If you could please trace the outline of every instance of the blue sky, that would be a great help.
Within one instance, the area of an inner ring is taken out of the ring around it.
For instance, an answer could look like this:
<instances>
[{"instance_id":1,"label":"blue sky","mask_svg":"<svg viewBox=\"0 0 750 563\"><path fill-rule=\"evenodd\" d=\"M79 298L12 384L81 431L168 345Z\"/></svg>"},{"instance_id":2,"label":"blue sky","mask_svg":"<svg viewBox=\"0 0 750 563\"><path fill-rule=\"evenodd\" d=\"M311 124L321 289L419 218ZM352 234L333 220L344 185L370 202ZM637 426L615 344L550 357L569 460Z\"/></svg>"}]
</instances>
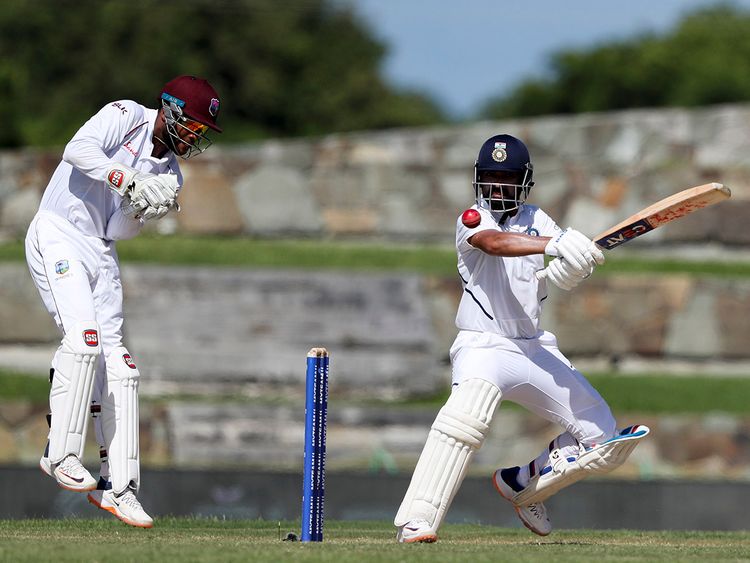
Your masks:
<instances>
[{"instance_id":1,"label":"blue sky","mask_svg":"<svg viewBox=\"0 0 750 563\"><path fill-rule=\"evenodd\" d=\"M524 78L546 74L549 55L563 48L583 48L648 32L663 32L672 28L685 14L698 8L723 3L711 0L630 0L626 3L607 0L577 0L566 2L551 0L526 0L522 3L494 0L338 0L353 4L376 36L388 45L389 51L384 64L384 73L393 84L427 92L455 117L466 117L478 110L482 102L511 88ZM750 0L734 0L731 4L750 9Z\"/></svg>"}]
</instances>

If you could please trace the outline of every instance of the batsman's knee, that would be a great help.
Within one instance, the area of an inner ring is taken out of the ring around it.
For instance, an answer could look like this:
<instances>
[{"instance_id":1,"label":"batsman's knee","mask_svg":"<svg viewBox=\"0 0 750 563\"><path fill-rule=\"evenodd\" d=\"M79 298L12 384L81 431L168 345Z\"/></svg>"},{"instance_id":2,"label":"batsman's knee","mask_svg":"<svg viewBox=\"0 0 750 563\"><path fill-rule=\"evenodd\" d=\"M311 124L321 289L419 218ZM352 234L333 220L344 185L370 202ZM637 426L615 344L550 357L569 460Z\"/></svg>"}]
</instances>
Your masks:
<instances>
[{"instance_id":1,"label":"batsman's knee","mask_svg":"<svg viewBox=\"0 0 750 563\"><path fill-rule=\"evenodd\" d=\"M488 432L490 423L501 397L500 391L493 383L480 379L470 379L457 386L435 419L432 428L474 449L480 448Z\"/></svg>"}]
</instances>

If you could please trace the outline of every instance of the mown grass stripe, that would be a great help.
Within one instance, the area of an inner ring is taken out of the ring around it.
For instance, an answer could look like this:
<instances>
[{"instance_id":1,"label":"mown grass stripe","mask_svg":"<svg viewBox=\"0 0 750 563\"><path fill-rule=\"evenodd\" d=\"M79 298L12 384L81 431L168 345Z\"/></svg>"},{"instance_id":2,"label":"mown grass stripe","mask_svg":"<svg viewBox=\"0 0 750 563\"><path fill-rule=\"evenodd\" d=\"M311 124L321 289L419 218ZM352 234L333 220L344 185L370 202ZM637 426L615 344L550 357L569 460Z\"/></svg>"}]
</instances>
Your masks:
<instances>
[{"instance_id":1,"label":"mown grass stripe","mask_svg":"<svg viewBox=\"0 0 750 563\"><path fill-rule=\"evenodd\" d=\"M272 240L241 237L217 237L143 235L134 239L118 243L118 251L123 263L179 265L203 265L281 268L404 271L436 275L457 276L455 249L449 245L413 245L364 242L360 243L311 240ZM597 270L597 276L624 273L683 274L718 277L750 277L750 262L665 260L608 253L608 263ZM13 241L0 244L0 261L22 261L24 257L22 241Z\"/></svg>"},{"instance_id":2,"label":"mown grass stripe","mask_svg":"<svg viewBox=\"0 0 750 563\"><path fill-rule=\"evenodd\" d=\"M677 376L654 373L634 375L606 374L588 374L588 379L607 401L615 413L668 414L703 414L713 412L722 412L740 415L750 415L747 400L750 395L750 378L696 375L692 376ZM45 378L0 369L0 400L24 400L39 404L47 403L49 384ZM407 405L440 407L447 399L448 389L442 392L426 397L386 402L371 402L387 408L388 404L403 406ZM243 401L238 396L231 397L207 395L200 397L175 397L175 399L194 401ZM331 400L340 404L348 402L345 398L339 398L334 395ZM169 400L169 396L161 398L147 398L143 400L159 401ZM278 399L268 394L268 404L277 403ZM247 401L263 402L263 399L254 398Z\"/></svg>"}]
</instances>

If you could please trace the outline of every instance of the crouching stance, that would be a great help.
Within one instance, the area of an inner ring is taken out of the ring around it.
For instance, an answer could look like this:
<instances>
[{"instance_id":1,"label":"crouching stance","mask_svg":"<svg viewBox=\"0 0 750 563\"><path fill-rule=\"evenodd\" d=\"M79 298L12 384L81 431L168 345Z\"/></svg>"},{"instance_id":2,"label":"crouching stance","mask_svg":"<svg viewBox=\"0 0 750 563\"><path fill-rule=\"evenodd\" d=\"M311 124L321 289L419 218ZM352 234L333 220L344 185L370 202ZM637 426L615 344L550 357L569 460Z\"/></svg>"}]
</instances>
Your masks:
<instances>
[{"instance_id":1,"label":"crouching stance","mask_svg":"<svg viewBox=\"0 0 750 563\"><path fill-rule=\"evenodd\" d=\"M64 336L52 361L48 444L39 467L65 489L88 493L89 501L133 526L151 528L152 520L135 497L139 490L138 394L139 370L123 343L123 293L115 241L137 236L146 221L159 219L178 208L177 197L183 183L177 157L185 159L209 147L208 130L222 131L215 123L219 108L219 96L206 80L183 75L169 82L162 90L159 109L151 109L125 99L108 104L82 126L66 146L62 161L54 172L26 236L26 259L34 282L47 309ZM100 477L96 481L82 463L89 411L95 418L96 438L100 448Z\"/></svg>"},{"instance_id":2,"label":"crouching stance","mask_svg":"<svg viewBox=\"0 0 750 563\"><path fill-rule=\"evenodd\" d=\"M524 203L533 184L533 170L527 148L520 140L508 135L496 135L482 145L475 166L475 204L458 219L456 239L459 272L464 288L456 319L459 332L450 352L453 370L453 391L434 421L404 499L394 520L400 542L432 542L464 477L474 452L482 446L494 413L501 400L513 401L546 419L559 424L564 430L537 458L522 466L498 469L491 478L498 493L511 502L523 524L536 534L547 535L553 530L543 501L563 488L591 474L610 472L620 466L650 430L639 424L619 431L607 403L559 350L554 335L540 328L541 304L547 296L546 280L537 280L536 272L544 268L544 255L553 256L544 277L565 291L573 289L605 261L601 250L584 235L572 229L561 230L540 208Z\"/></svg>"}]
</instances>

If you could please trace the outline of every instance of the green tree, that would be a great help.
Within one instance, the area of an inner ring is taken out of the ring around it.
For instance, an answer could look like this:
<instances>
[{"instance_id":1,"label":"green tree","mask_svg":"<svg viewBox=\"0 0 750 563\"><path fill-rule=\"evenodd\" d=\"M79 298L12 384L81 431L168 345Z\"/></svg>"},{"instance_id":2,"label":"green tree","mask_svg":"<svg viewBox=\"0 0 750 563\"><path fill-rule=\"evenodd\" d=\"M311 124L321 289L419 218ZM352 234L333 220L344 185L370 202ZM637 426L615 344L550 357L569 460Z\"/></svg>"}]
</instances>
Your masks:
<instances>
[{"instance_id":1,"label":"green tree","mask_svg":"<svg viewBox=\"0 0 750 563\"><path fill-rule=\"evenodd\" d=\"M750 100L750 12L729 6L721 6L697 11L685 17L672 31L661 37L649 34L600 46L589 50L561 51L551 57L551 77L544 79L530 79L523 82L508 95L491 99L480 112L481 117L494 119L519 116L598 111L638 107L697 106Z\"/></svg>"},{"instance_id":2,"label":"green tree","mask_svg":"<svg viewBox=\"0 0 750 563\"><path fill-rule=\"evenodd\" d=\"M64 144L84 120L110 100L129 98L154 108L161 85L178 74L192 74L207 77L222 95L221 123L226 132L219 140L236 141L268 136L316 135L330 132L430 124L445 120L439 108L425 94L396 91L382 80L379 67L386 50L348 7L327 0L127 0L4 0L0 16L0 146Z\"/></svg>"}]
</instances>

